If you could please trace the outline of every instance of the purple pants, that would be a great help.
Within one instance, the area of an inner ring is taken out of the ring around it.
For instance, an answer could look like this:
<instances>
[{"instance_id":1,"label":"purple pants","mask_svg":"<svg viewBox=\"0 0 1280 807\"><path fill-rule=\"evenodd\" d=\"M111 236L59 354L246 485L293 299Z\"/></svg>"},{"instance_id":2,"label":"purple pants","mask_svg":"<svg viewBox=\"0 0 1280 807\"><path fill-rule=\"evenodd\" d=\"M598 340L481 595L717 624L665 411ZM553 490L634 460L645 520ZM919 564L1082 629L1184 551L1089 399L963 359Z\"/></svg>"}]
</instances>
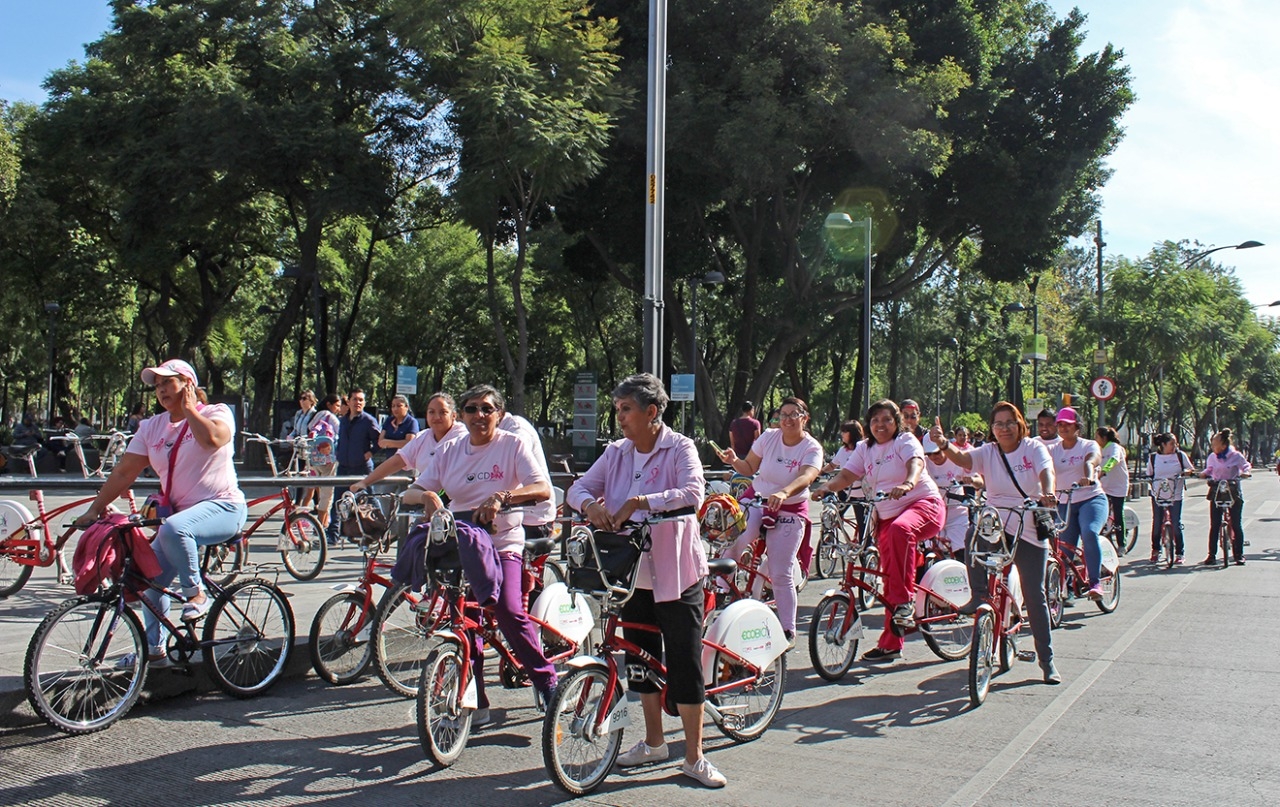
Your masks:
<instances>
[{"instance_id":1,"label":"purple pants","mask_svg":"<svg viewBox=\"0 0 1280 807\"><path fill-rule=\"evenodd\" d=\"M523 561L520 554L500 551L499 557L502 568L502 584L494 610L499 627L514 655L528 674L535 688L544 693L554 687L557 678L554 665L547 660L542 648L538 626L529 618L524 608L522 595ZM478 706L484 708L489 705L485 694L483 669L484 661L482 642L478 636L472 651L473 674L477 683Z\"/></svg>"}]
</instances>

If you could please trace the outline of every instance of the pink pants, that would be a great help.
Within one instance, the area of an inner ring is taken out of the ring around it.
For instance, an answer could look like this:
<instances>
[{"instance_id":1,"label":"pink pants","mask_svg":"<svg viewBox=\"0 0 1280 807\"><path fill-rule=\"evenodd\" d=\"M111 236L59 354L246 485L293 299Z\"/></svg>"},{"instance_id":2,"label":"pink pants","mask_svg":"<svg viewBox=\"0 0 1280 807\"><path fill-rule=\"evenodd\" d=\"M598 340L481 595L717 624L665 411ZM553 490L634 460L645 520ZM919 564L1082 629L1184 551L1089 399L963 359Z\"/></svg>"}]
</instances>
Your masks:
<instances>
[{"instance_id":1,"label":"pink pants","mask_svg":"<svg viewBox=\"0 0 1280 807\"><path fill-rule=\"evenodd\" d=\"M877 533L877 543L880 555L880 570L883 575L884 597L886 604L885 624L877 645L882 649L897 651L903 649L904 637L893 634L892 625L892 613L895 606L914 601L918 542L937 535L945 525L946 510L940 498L930 496L916 500L892 520L880 522Z\"/></svg>"}]
</instances>

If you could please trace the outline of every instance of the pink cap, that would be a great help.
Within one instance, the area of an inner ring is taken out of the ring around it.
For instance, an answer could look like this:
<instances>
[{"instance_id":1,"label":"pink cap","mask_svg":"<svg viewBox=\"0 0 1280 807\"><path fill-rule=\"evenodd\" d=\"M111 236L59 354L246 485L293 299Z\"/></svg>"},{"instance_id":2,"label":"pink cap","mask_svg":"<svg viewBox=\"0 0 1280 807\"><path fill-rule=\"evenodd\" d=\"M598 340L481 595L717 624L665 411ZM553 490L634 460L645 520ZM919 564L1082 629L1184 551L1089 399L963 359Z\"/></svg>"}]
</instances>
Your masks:
<instances>
[{"instance_id":1,"label":"pink cap","mask_svg":"<svg viewBox=\"0 0 1280 807\"><path fill-rule=\"evenodd\" d=\"M141 380L148 385L154 385L158 377L169 377L180 376L188 379L194 384L198 385L197 375L193 367L188 363L180 359L171 359L157 366L144 369L141 373Z\"/></svg>"},{"instance_id":2,"label":"pink cap","mask_svg":"<svg viewBox=\"0 0 1280 807\"><path fill-rule=\"evenodd\" d=\"M1078 424L1078 419L1076 411L1071 407L1064 407L1057 412L1055 423L1067 423Z\"/></svg>"}]
</instances>

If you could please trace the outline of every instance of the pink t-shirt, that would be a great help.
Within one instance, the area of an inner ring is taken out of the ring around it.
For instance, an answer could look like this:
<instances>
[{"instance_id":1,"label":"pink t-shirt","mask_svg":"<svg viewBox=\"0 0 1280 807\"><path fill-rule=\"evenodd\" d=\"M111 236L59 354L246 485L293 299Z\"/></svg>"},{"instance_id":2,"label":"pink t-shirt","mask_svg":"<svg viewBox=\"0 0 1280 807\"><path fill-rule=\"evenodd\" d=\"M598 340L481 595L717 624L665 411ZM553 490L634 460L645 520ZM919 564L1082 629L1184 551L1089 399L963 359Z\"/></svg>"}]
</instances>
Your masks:
<instances>
[{"instance_id":1,"label":"pink t-shirt","mask_svg":"<svg viewBox=\"0 0 1280 807\"><path fill-rule=\"evenodd\" d=\"M927 466L922 445L911 433L903 431L889 441L868 446L866 440L859 441L851 458L844 468L863 480L863 488L870 495L880 492L887 492L908 479L908 464L912 458L918 459ZM876 503L876 512L883 519L895 518L914 502L927 497L939 498L938 488L928 473L921 473L916 485L900 499L889 499Z\"/></svg>"},{"instance_id":2,"label":"pink t-shirt","mask_svg":"<svg viewBox=\"0 0 1280 807\"><path fill-rule=\"evenodd\" d=\"M1072 484L1079 482L1084 475L1086 462L1090 456L1100 461L1101 453L1099 446L1095 441L1077 437L1076 443L1071 449L1067 449L1061 440L1049 450L1054 464L1056 491L1061 494L1068 490ZM1103 494L1096 481L1086 487L1082 487L1071 495L1070 502L1075 503L1087 501ZM1066 501L1066 496L1059 495L1058 501L1062 503Z\"/></svg>"},{"instance_id":3,"label":"pink t-shirt","mask_svg":"<svg viewBox=\"0 0 1280 807\"><path fill-rule=\"evenodd\" d=\"M767 497L781 490L797 478L805 467L822 469L824 453L820 443L807 433L803 434L801 441L794 446L784 445L782 429L768 429L752 445L751 454L757 454L761 459L758 472L752 484L757 495ZM785 505L807 501L808 491L802 490L785 500Z\"/></svg>"},{"instance_id":4,"label":"pink t-shirt","mask_svg":"<svg viewBox=\"0 0 1280 807\"><path fill-rule=\"evenodd\" d=\"M456 513L473 510L493 493L512 490L526 485L548 481L539 469L537 461L527 443L511 433L498 430L491 441L483 446L473 446L469 437L460 437L441 446L434 460L416 479L412 486L432 491L443 489L450 498L449 509ZM525 543L522 525L523 507L496 514L492 529L494 546L498 551L521 552Z\"/></svg>"},{"instance_id":5,"label":"pink t-shirt","mask_svg":"<svg viewBox=\"0 0 1280 807\"><path fill-rule=\"evenodd\" d=\"M954 486L962 484L961 479L972 474L947 458L941 465L935 464L931 459L925 458L925 468L927 473L937 486L946 504L948 525L968 520L968 508L950 499L945 497L945 492Z\"/></svg>"},{"instance_id":6,"label":"pink t-shirt","mask_svg":"<svg viewBox=\"0 0 1280 807\"><path fill-rule=\"evenodd\" d=\"M992 441L967 453L973 464L972 471L983 476L987 491L986 502L1000 512L1006 532L1019 536L1018 524L1009 522L1012 513L1008 508L1021 506L1024 500L1000 457L999 443ZM1046 469L1053 475L1053 463L1048 450L1040 439L1024 438L1006 457L1019 485L1028 497L1038 498L1042 491L1039 474ZM1020 538L1042 549L1046 544L1038 539L1032 516L1028 513L1024 517Z\"/></svg>"},{"instance_id":7,"label":"pink t-shirt","mask_svg":"<svg viewBox=\"0 0 1280 807\"><path fill-rule=\"evenodd\" d=\"M204 501L218 501L245 502L245 497L239 486L233 463L234 439L219 448L211 450L203 447L196 441L194 433L188 428L177 451L172 479L172 489L164 491L178 511ZM163 485L168 478L170 453L186 419L172 421L167 411L142 421L128 445L127 453L145 456ZM203 416L228 425L234 435L236 427L234 416L229 407L220 404L202 406L199 411Z\"/></svg>"},{"instance_id":8,"label":"pink t-shirt","mask_svg":"<svg viewBox=\"0 0 1280 807\"><path fill-rule=\"evenodd\" d=\"M428 428L419 432L418 436L404 445L397 452L408 468L413 469L419 473L423 472L434 459L440 447L458 437L467 435L467 429L460 422L456 422L441 440L437 440L432 429Z\"/></svg>"}]
</instances>

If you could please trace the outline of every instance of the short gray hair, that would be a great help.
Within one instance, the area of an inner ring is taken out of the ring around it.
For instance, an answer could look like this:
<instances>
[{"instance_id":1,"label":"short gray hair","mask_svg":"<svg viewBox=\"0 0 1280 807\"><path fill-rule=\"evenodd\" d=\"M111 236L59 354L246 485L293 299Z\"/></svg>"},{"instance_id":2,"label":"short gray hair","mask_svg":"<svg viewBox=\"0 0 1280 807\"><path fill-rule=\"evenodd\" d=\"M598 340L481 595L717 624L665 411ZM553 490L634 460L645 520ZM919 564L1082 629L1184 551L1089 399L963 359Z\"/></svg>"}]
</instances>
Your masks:
<instances>
[{"instance_id":1,"label":"short gray hair","mask_svg":"<svg viewBox=\"0 0 1280 807\"><path fill-rule=\"evenodd\" d=\"M649 373L639 373L625 378L612 392L612 397L616 400L627 398L634 399L643 409L653 404L657 409L657 416L654 420L661 419L670 399L660 379Z\"/></svg>"},{"instance_id":2,"label":"short gray hair","mask_svg":"<svg viewBox=\"0 0 1280 807\"><path fill-rule=\"evenodd\" d=\"M487 396L491 398L496 408L505 412L505 399L501 393L494 387L488 384L478 384L468 389L461 394L458 399L458 408L465 407L471 400L483 398Z\"/></svg>"},{"instance_id":3,"label":"short gray hair","mask_svg":"<svg viewBox=\"0 0 1280 807\"><path fill-rule=\"evenodd\" d=\"M409 402L406 396L398 394L391 398L390 404L394 404L398 402L403 404L407 407L409 406Z\"/></svg>"}]
</instances>

